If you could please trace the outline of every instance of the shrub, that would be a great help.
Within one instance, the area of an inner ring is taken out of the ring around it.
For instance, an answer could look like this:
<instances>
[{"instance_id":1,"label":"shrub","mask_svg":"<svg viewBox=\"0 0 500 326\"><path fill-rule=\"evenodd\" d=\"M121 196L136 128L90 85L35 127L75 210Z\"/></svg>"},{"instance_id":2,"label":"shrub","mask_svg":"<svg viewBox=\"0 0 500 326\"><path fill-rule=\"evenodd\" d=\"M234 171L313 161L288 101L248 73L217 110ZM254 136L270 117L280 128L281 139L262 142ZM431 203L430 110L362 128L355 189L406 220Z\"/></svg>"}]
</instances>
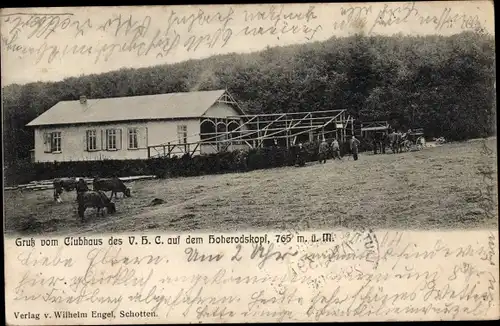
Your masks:
<instances>
[{"instance_id":1,"label":"shrub","mask_svg":"<svg viewBox=\"0 0 500 326\"><path fill-rule=\"evenodd\" d=\"M142 175L154 175L161 178L195 176L209 174L247 171L295 165L296 148L269 147L218 153L191 157L187 155L182 157L160 158L141 160L114 160L34 163L23 161L18 162L5 168L7 179L7 184L17 184L70 176L94 178L95 176L104 177ZM304 143L307 153L306 161L317 160L319 142Z\"/></svg>"}]
</instances>

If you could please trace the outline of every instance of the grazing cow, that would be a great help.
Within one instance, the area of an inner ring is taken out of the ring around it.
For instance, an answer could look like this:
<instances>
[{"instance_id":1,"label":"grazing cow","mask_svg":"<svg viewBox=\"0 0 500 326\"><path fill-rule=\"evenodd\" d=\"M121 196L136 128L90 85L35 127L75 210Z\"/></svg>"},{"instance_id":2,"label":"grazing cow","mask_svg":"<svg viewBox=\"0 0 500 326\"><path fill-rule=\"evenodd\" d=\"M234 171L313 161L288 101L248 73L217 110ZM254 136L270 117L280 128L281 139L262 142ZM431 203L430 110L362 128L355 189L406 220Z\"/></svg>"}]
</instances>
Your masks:
<instances>
[{"instance_id":1,"label":"grazing cow","mask_svg":"<svg viewBox=\"0 0 500 326\"><path fill-rule=\"evenodd\" d=\"M68 192L73 190L76 188L77 182L76 178L57 178L59 179L54 179L53 183L54 189L54 200L58 202L62 202L60 196L63 191L64 190Z\"/></svg>"},{"instance_id":2,"label":"grazing cow","mask_svg":"<svg viewBox=\"0 0 500 326\"><path fill-rule=\"evenodd\" d=\"M116 212L116 208L115 203L111 202L111 201L103 191L87 191L80 194L78 198L78 213L79 217L83 220L85 211L88 208L96 208L96 215L101 214L101 209L106 208L108 213L112 214Z\"/></svg>"},{"instance_id":3,"label":"grazing cow","mask_svg":"<svg viewBox=\"0 0 500 326\"><path fill-rule=\"evenodd\" d=\"M116 199L118 191L122 193L127 197L131 197L130 189L126 187L122 180L118 178L114 178L106 179L95 178L93 182L93 187L94 191L111 191L111 195L110 199L112 199L114 194Z\"/></svg>"}]
</instances>

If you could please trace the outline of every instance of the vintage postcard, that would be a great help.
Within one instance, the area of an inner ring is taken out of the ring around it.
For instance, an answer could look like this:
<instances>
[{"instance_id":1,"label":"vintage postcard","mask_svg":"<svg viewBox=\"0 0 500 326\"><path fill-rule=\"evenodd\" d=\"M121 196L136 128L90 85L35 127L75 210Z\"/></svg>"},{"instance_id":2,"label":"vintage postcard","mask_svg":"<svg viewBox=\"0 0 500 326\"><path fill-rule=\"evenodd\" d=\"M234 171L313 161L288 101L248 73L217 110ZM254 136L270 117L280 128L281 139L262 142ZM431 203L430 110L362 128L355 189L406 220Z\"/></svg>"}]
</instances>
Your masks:
<instances>
[{"instance_id":1,"label":"vintage postcard","mask_svg":"<svg viewBox=\"0 0 500 326\"><path fill-rule=\"evenodd\" d=\"M63 325L288 322L477 320L500 318L494 11L492 1L255 4L170 6L2 8L1 13L1 50L4 240L6 323L10 325Z\"/></svg>"}]
</instances>

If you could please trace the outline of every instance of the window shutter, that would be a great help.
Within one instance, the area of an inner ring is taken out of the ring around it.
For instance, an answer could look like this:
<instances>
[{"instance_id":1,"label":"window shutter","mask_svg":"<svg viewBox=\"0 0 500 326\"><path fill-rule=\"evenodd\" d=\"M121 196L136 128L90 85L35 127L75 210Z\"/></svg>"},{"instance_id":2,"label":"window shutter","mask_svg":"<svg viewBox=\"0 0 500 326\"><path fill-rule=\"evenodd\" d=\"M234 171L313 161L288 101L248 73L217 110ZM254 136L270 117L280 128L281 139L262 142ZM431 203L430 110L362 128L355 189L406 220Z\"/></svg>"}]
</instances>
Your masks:
<instances>
[{"instance_id":1,"label":"window shutter","mask_svg":"<svg viewBox=\"0 0 500 326\"><path fill-rule=\"evenodd\" d=\"M86 131L84 134L84 143L83 141L84 147L84 151L88 151L89 149L88 136L89 138L89 131Z\"/></svg>"},{"instance_id":2,"label":"window shutter","mask_svg":"<svg viewBox=\"0 0 500 326\"><path fill-rule=\"evenodd\" d=\"M136 145L136 144L134 144L134 140L133 136L134 128L130 128L127 130L126 139L126 144L128 149L133 148L135 147L133 145ZM138 134L138 129L135 129L135 132L137 136ZM139 144L137 142L137 147L138 147ZM137 141L138 142L139 142L138 138Z\"/></svg>"},{"instance_id":3,"label":"window shutter","mask_svg":"<svg viewBox=\"0 0 500 326\"><path fill-rule=\"evenodd\" d=\"M116 133L116 137L120 138L117 141L117 142L116 146L118 150L121 150L122 148L122 141L123 137L122 136L122 129L120 129L122 128L118 129L118 133Z\"/></svg>"},{"instance_id":4,"label":"window shutter","mask_svg":"<svg viewBox=\"0 0 500 326\"><path fill-rule=\"evenodd\" d=\"M141 148L147 148L148 144L147 139L147 131L148 133L147 127L142 128L138 129L138 147Z\"/></svg>"},{"instance_id":5,"label":"window shutter","mask_svg":"<svg viewBox=\"0 0 500 326\"><path fill-rule=\"evenodd\" d=\"M54 139L52 131L50 134L49 132L49 152L53 152L54 146Z\"/></svg>"},{"instance_id":6,"label":"window shutter","mask_svg":"<svg viewBox=\"0 0 500 326\"><path fill-rule=\"evenodd\" d=\"M101 150L104 150L105 148L104 143L105 139L104 138L104 132L105 131L101 130L101 138L100 136L101 140L100 138L101 142L100 140L101 147Z\"/></svg>"},{"instance_id":7,"label":"window shutter","mask_svg":"<svg viewBox=\"0 0 500 326\"><path fill-rule=\"evenodd\" d=\"M49 138L49 134L48 132L44 132L43 135L44 151L45 153L49 153L50 152L51 144Z\"/></svg>"}]
</instances>

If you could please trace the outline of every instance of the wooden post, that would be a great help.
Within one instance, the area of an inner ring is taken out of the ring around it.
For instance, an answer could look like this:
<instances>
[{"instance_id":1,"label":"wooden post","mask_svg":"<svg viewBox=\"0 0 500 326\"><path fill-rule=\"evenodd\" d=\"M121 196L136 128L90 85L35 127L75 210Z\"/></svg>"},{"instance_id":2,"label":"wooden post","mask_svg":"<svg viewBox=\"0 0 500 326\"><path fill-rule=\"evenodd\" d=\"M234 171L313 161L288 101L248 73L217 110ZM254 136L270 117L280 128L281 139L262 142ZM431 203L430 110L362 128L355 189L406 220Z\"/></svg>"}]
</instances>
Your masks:
<instances>
[{"instance_id":1,"label":"wooden post","mask_svg":"<svg viewBox=\"0 0 500 326\"><path fill-rule=\"evenodd\" d=\"M310 126L311 130L309 132L309 140L310 142L313 141L313 132L312 130L313 126L312 117L312 113L310 116Z\"/></svg>"},{"instance_id":2,"label":"wooden post","mask_svg":"<svg viewBox=\"0 0 500 326\"><path fill-rule=\"evenodd\" d=\"M163 155L164 153L163 157L167 156L166 155L166 152L165 145L163 145Z\"/></svg>"},{"instance_id":3,"label":"wooden post","mask_svg":"<svg viewBox=\"0 0 500 326\"><path fill-rule=\"evenodd\" d=\"M346 140L346 130L347 122L345 116L345 112L343 112L342 117L342 128L341 132L342 142L344 143Z\"/></svg>"},{"instance_id":4,"label":"wooden post","mask_svg":"<svg viewBox=\"0 0 500 326\"><path fill-rule=\"evenodd\" d=\"M215 135L216 147L217 151L219 151L220 143L219 145L218 132L218 122L216 117L215 119Z\"/></svg>"},{"instance_id":5,"label":"wooden post","mask_svg":"<svg viewBox=\"0 0 500 326\"><path fill-rule=\"evenodd\" d=\"M260 147L261 141L261 137L260 120L258 115L257 120L257 131L258 131L257 135L258 139L257 142L257 146Z\"/></svg>"},{"instance_id":6,"label":"wooden post","mask_svg":"<svg viewBox=\"0 0 500 326\"><path fill-rule=\"evenodd\" d=\"M148 152L148 158L152 157L151 156L150 152L151 148L148 146L147 150Z\"/></svg>"}]
</instances>

